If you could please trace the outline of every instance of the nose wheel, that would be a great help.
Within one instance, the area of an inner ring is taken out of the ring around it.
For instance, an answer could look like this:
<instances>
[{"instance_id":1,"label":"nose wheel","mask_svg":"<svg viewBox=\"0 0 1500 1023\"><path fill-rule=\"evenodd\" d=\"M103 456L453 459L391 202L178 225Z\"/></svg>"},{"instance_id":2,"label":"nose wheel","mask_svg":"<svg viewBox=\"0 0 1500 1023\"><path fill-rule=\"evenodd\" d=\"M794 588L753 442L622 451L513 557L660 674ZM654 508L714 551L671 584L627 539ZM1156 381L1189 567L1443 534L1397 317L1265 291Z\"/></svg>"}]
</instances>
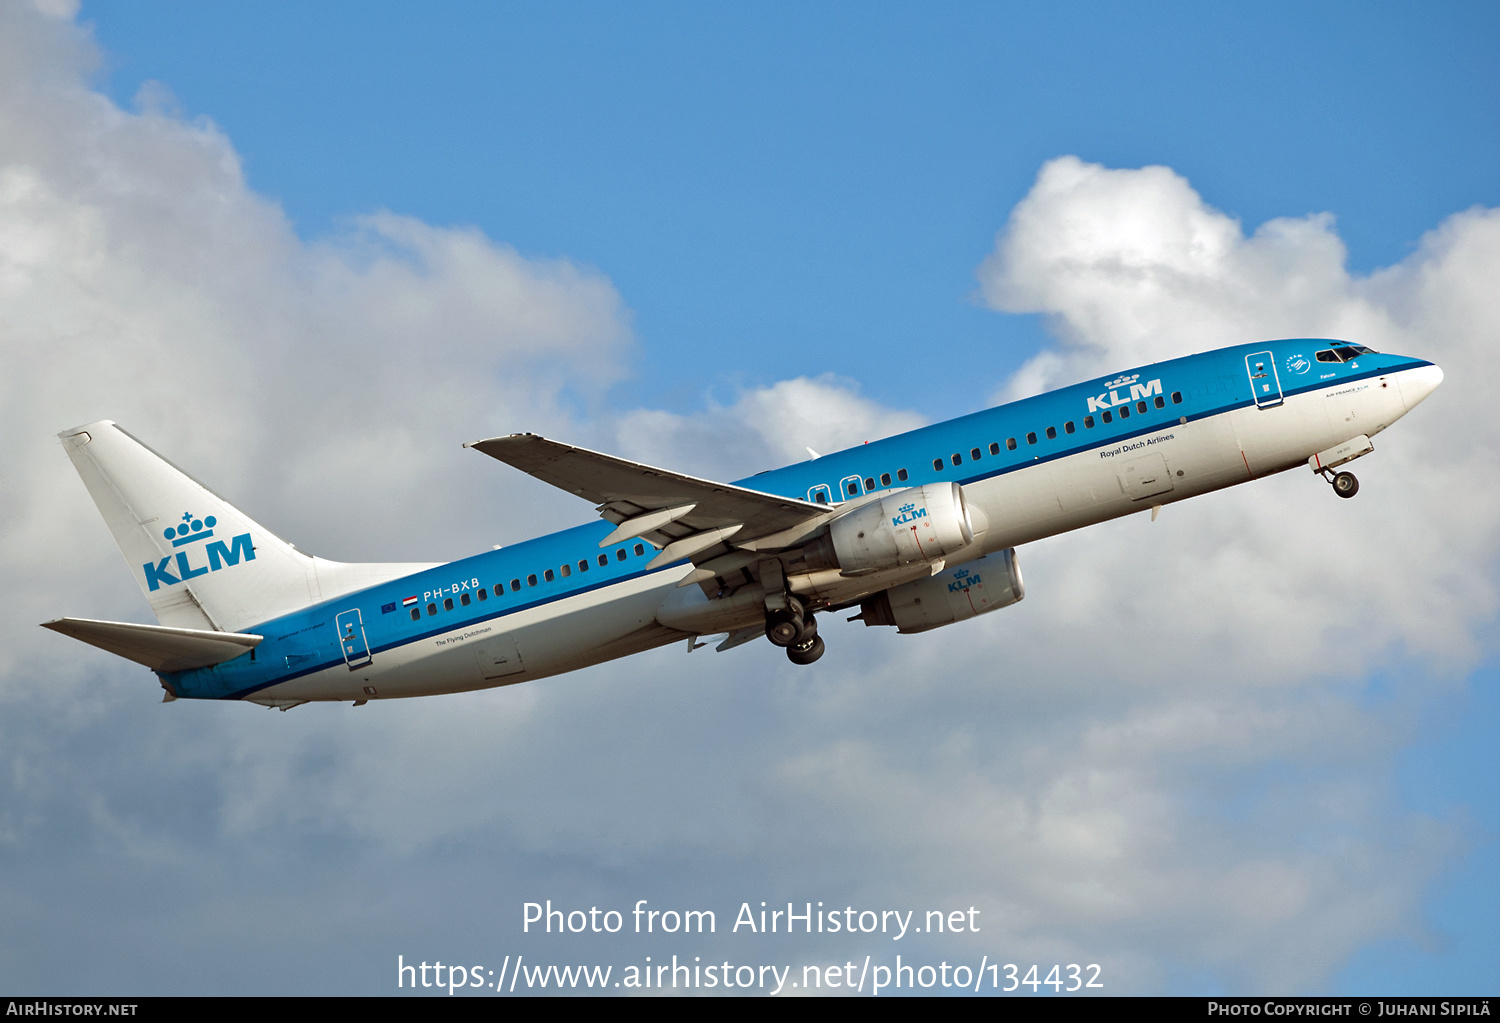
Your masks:
<instances>
[{"instance_id":1,"label":"nose wheel","mask_svg":"<svg viewBox=\"0 0 1500 1023\"><path fill-rule=\"evenodd\" d=\"M1325 478L1329 481L1336 495L1342 498L1353 498L1359 490L1359 483L1354 474L1346 471L1335 474L1330 471L1324 471Z\"/></svg>"}]
</instances>

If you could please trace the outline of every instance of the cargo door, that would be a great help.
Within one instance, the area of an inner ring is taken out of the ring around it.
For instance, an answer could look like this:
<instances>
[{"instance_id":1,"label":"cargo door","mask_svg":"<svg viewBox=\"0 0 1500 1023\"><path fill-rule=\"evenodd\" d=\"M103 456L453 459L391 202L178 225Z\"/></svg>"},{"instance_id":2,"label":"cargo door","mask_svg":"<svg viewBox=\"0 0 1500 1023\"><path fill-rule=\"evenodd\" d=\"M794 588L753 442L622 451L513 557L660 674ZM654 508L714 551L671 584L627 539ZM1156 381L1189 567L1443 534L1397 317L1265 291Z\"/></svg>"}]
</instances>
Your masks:
<instances>
[{"instance_id":1,"label":"cargo door","mask_svg":"<svg viewBox=\"0 0 1500 1023\"><path fill-rule=\"evenodd\" d=\"M485 680L493 680L520 673L525 669L517 647L511 635L503 634L486 640L473 648L481 674Z\"/></svg>"},{"instance_id":2,"label":"cargo door","mask_svg":"<svg viewBox=\"0 0 1500 1023\"><path fill-rule=\"evenodd\" d=\"M1153 453L1126 462L1121 468L1121 478L1127 493L1132 500L1140 500L1169 492L1174 489L1172 478L1163 456L1159 453Z\"/></svg>"}]
</instances>

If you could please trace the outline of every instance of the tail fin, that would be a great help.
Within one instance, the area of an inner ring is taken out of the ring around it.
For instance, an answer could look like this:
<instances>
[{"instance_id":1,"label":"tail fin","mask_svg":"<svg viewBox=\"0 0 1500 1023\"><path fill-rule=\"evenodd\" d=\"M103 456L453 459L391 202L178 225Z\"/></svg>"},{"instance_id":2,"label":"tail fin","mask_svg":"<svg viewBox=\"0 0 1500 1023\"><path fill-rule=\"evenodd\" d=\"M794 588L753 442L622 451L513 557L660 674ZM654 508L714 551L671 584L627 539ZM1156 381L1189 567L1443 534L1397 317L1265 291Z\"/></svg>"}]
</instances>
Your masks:
<instances>
[{"instance_id":1,"label":"tail fin","mask_svg":"<svg viewBox=\"0 0 1500 1023\"><path fill-rule=\"evenodd\" d=\"M106 419L61 433L60 437L160 623L171 628L233 632L348 591L421 570L426 565L346 565L304 555Z\"/></svg>"}]
</instances>

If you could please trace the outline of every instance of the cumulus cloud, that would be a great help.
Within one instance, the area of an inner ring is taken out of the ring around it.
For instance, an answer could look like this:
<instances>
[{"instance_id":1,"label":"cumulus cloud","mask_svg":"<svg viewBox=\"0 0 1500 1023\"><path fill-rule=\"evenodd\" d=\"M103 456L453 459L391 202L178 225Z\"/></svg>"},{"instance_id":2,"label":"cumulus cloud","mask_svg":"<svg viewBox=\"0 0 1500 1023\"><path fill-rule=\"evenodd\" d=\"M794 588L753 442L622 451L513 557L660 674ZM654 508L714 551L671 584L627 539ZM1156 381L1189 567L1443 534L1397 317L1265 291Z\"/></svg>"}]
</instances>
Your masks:
<instances>
[{"instance_id":1,"label":"cumulus cloud","mask_svg":"<svg viewBox=\"0 0 1500 1023\"><path fill-rule=\"evenodd\" d=\"M912 412L886 409L860 395L856 385L830 376L815 379L797 378L741 393L730 407L712 406L698 415L680 415L654 410L633 410L611 424L623 453L647 463L680 467L711 478L746 474L809 458L809 449L821 454L840 450L926 425L923 419Z\"/></svg>"},{"instance_id":2,"label":"cumulus cloud","mask_svg":"<svg viewBox=\"0 0 1500 1023\"><path fill-rule=\"evenodd\" d=\"M1360 499L1343 503L1299 473L1037 544L1022 553L1031 594L1016 608L917 638L828 622L829 655L801 671L763 643L727 653L660 651L539 685L435 700L269 712L184 702L156 708L151 679L31 624L62 612L139 619L144 609L52 433L101 415L116 419L299 544L343 559L453 557L589 515L585 507L458 449L459 439L538 429L705 476L740 475L920 425L835 378L787 380L689 415L565 402L617 381L632 338L624 302L603 274L561 259L529 259L479 233L377 212L310 244L245 183L229 139L157 102L123 112L86 86L98 55L68 15L0 5L0 419L10 440L0 501L0 562L10 583L0 676L3 794L0 968L18 990L79 984L128 991L285 990L384 990L387 962L412 939L480 960L513 938L520 901L551 896L625 907L640 897L733 911L741 900L819 899L884 908L985 908L980 935L922 946L1026 962L1101 962L1110 991L1163 990L1185 975L1236 991L1317 989L1363 944L1419 930L1423 888L1459 846L1457 829L1399 808L1386 778L1427 691L1472 664L1494 610L1495 500L1477 443L1496 315L1485 290L1500 268L1500 216L1481 209L1454 216L1401 265L1363 279L1348 275L1331 217L1292 217L1246 232L1167 168L1108 170L1068 157L1046 165L979 270L984 296L997 310L1046 313L1058 340L1001 391L1016 395L1145 361L1268 336L1332 334L1435 359L1450 371L1443 390L1377 442ZM214 947L216 961L187 976L147 950ZM1366 672L1409 668L1381 708L1360 699ZM809 957L890 947L804 941Z\"/></svg>"}]
</instances>

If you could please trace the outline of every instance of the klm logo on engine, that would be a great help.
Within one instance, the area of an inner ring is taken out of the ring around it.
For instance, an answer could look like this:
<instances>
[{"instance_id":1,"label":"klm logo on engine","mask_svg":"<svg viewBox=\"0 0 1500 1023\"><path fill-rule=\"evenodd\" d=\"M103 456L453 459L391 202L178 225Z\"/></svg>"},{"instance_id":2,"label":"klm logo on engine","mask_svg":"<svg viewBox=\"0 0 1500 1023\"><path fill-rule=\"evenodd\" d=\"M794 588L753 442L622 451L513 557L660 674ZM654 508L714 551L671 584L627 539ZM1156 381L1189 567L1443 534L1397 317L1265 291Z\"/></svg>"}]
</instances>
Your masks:
<instances>
[{"instance_id":1,"label":"klm logo on engine","mask_svg":"<svg viewBox=\"0 0 1500 1023\"><path fill-rule=\"evenodd\" d=\"M948 593L957 593L966 591L974 587L982 585L982 579L980 575L968 569L960 569L954 573L954 580L948 584Z\"/></svg>"},{"instance_id":2,"label":"klm logo on engine","mask_svg":"<svg viewBox=\"0 0 1500 1023\"><path fill-rule=\"evenodd\" d=\"M228 567L239 565L242 559L247 562L255 559L255 551L249 533L239 534L227 540L214 540L199 550L207 561L194 568L190 555L196 553L190 545L212 539L217 521L212 515L197 520L190 512L182 515L182 524L165 528L163 536L175 548L183 548L155 563L147 562L142 565L149 591L156 591L164 584L169 586Z\"/></svg>"},{"instance_id":3,"label":"klm logo on engine","mask_svg":"<svg viewBox=\"0 0 1500 1023\"><path fill-rule=\"evenodd\" d=\"M900 515L891 519L894 526L900 526L927 516L927 510L923 508L918 509L914 504L908 503L899 509Z\"/></svg>"},{"instance_id":4,"label":"klm logo on engine","mask_svg":"<svg viewBox=\"0 0 1500 1023\"><path fill-rule=\"evenodd\" d=\"M1087 398L1088 409L1090 413L1109 409L1149 397L1163 395L1161 379L1155 379L1142 384L1137 382L1140 374L1130 374L1109 381L1102 385L1107 392ZM1121 392L1125 387L1129 388L1128 394L1122 396Z\"/></svg>"}]
</instances>

